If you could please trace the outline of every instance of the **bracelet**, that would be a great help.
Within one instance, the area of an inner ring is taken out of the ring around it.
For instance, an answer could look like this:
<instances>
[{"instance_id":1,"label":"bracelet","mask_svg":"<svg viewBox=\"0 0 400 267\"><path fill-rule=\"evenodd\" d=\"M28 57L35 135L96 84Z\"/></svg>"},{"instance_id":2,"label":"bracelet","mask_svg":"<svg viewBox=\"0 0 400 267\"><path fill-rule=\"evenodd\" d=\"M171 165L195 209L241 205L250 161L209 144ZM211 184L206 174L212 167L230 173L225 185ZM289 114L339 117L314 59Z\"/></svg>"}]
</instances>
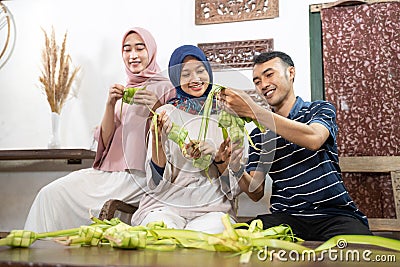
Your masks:
<instances>
[{"instance_id":1,"label":"bracelet","mask_svg":"<svg viewBox=\"0 0 400 267\"><path fill-rule=\"evenodd\" d=\"M236 178L239 179L241 178L245 170L245 168L244 164L241 164L241 165L240 169L236 172L233 171L230 167L229 165L228 167L229 171L230 175L231 175Z\"/></svg>"},{"instance_id":2,"label":"bracelet","mask_svg":"<svg viewBox=\"0 0 400 267\"><path fill-rule=\"evenodd\" d=\"M214 160L213 162L218 165L219 164L225 163L225 161L221 160L220 161L216 161Z\"/></svg>"}]
</instances>

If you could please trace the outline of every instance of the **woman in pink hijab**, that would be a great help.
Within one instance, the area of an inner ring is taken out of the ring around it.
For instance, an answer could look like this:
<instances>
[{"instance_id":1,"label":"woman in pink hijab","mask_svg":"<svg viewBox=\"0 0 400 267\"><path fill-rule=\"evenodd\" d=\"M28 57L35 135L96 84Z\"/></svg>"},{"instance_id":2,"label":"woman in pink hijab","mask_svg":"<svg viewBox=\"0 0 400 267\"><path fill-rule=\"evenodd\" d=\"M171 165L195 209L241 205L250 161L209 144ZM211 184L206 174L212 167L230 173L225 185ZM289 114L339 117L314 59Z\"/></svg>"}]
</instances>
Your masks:
<instances>
[{"instance_id":1,"label":"woman in pink hijab","mask_svg":"<svg viewBox=\"0 0 400 267\"><path fill-rule=\"evenodd\" d=\"M175 89L167 78L162 76L156 58L157 47L153 36L143 28L136 27L129 30L124 34L122 44L122 55L127 76L127 84L124 86L120 84L114 84L110 87L104 115L100 126L97 130L95 136L98 142L98 146L93 167L73 172L64 177L58 179L42 188L34 200L25 224L25 229L37 232L42 232L73 228L90 224L89 210L97 217L104 202L110 199L119 199L128 203L137 205L146 188L145 162L146 152L146 139L149 123L150 109L155 110L175 95ZM134 97L133 104L122 104L122 98L124 89L130 87L136 87L147 88L137 92Z\"/></svg>"}]
</instances>

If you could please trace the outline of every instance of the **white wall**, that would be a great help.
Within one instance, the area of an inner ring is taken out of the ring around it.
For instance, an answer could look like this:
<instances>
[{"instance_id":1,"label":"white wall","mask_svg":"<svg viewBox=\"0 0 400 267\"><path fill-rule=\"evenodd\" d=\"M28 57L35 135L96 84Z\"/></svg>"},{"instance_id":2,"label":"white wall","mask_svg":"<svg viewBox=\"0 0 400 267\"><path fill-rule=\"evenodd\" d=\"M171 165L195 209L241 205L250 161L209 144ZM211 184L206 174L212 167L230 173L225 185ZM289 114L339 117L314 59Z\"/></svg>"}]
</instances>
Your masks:
<instances>
[{"instance_id":1,"label":"white wall","mask_svg":"<svg viewBox=\"0 0 400 267\"><path fill-rule=\"evenodd\" d=\"M152 32L158 44L158 62L165 71L171 52L179 45L212 42L273 38L275 49L287 52L294 60L297 72L295 87L296 93L306 100L310 99L310 79L308 13L309 5L322 1L300 0L279 0L279 17L274 19L197 26L194 24L195 0L152 0L144 1L122 0L109 1L99 0L71 0L67 1L55 0L19 0L4 2L13 15L16 24L17 36L14 51L9 61L0 70L0 149L37 148L46 148L51 129L50 118L50 110L45 96L40 89L38 80L41 66L40 57L43 44L43 35L41 27L48 31L54 26L59 44L64 33L68 29L67 48L75 64L82 66L78 98L74 98L67 102L61 113L61 147L66 148L91 148L93 128L101 121L108 88L113 83L125 83L125 75L120 50L122 34L131 26L140 26L146 28ZM249 71L243 76L250 77Z\"/></svg>"}]
</instances>

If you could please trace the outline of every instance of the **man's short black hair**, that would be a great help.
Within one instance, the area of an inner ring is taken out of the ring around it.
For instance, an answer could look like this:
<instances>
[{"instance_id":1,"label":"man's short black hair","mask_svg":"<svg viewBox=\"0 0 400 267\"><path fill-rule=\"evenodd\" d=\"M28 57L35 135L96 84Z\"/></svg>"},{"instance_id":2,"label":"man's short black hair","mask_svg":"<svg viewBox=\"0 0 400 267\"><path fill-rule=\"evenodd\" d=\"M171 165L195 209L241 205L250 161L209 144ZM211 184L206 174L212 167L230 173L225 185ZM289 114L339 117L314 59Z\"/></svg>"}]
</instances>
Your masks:
<instances>
[{"instance_id":1,"label":"man's short black hair","mask_svg":"<svg viewBox=\"0 0 400 267\"><path fill-rule=\"evenodd\" d=\"M254 56L253 62L254 64L252 65L261 64L277 57L279 58L289 66L295 67L294 66L294 64L290 56L283 52L277 51L273 51L269 52L264 52Z\"/></svg>"}]
</instances>

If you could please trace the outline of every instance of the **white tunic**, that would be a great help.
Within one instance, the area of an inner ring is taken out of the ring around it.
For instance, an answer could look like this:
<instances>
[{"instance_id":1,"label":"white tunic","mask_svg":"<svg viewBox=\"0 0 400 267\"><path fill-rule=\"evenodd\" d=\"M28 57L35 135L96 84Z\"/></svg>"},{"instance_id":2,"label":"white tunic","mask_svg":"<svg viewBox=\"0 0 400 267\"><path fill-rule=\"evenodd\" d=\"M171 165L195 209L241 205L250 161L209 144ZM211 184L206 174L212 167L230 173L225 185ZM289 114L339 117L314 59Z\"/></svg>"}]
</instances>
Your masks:
<instances>
[{"instance_id":1,"label":"white tunic","mask_svg":"<svg viewBox=\"0 0 400 267\"><path fill-rule=\"evenodd\" d=\"M82 225L88 225L92 223L89 213L90 210L93 215L97 217L104 203L110 199L119 199L128 203L137 205L142 196L146 181L144 173L140 171L134 171L130 173L124 171L118 172L106 172L91 168L87 168L73 172L48 184L40 190L35 199L30 210L24 229L39 232L46 232L79 227Z\"/></svg>"}]
</instances>

